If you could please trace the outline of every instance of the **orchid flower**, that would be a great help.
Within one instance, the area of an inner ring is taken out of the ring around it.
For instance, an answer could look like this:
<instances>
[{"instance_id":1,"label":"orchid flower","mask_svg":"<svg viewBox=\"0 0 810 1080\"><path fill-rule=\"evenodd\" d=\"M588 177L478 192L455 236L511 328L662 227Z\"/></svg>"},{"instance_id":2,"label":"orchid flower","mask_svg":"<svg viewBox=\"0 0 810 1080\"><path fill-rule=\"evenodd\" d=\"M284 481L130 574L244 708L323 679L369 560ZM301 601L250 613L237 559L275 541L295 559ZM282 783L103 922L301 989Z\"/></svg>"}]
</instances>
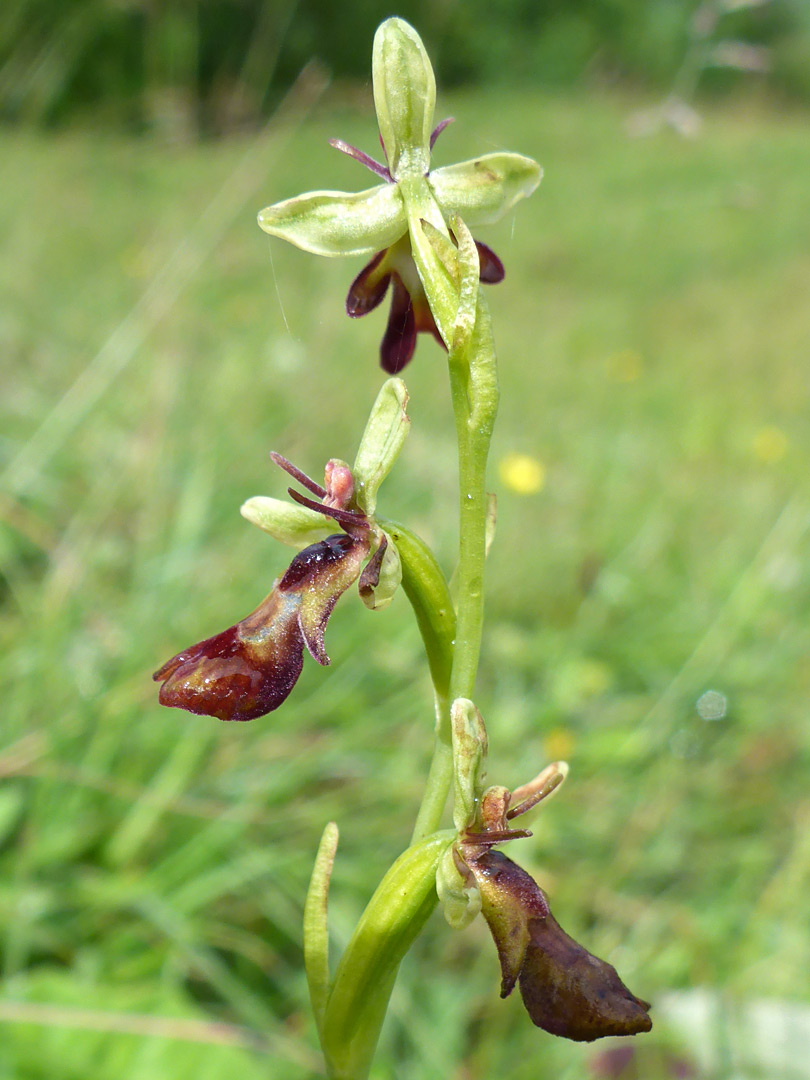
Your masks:
<instances>
[{"instance_id":1,"label":"orchid flower","mask_svg":"<svg viewBox=\"0 0 810 1080\"><path fill-rule=\"evenodd\" d=\"M258 214L260 228L309 252L327 256L373 256L350 286L345 307L349 316L360 317L378 306L391 286L392 304L380 352L381 366L392 375L402 370L414 354L417 333L425 330L446 346L450 345L428 299L412 252L425 242L421 227L425 221L448 236L448 225L458 216L471 228L495 222L537 187L543 172L534 160L515 153L493 153L431 171L430 156L434 143L450 118L433 127L436 91L433 71L419 35L402 19L388 19L375 36L372 64L374 97L385 164L336 138L330 143L371 170L383 183L361 192L314 191L271 205ZM494 284L504 278L501 260L485 245L477 243L481 282Z\"/></svg>"}]
</instances>

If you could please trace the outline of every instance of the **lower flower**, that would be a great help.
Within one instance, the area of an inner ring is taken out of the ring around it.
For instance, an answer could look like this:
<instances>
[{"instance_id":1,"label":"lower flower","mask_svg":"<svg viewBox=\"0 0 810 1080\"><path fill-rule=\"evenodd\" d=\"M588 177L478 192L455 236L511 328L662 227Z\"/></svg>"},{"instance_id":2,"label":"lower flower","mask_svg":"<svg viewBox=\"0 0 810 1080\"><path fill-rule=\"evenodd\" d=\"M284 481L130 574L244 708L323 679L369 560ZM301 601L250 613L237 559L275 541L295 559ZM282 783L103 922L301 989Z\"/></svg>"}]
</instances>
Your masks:
<instances>
[{"instance_id":1,"label":"lower flower","mask_svg":"<svg viewBox=\"0 0 810 1080\"><path fill-rule=\"evenodd\" d=\"M492 850L494 845L532 835L525 830L512 828L512 821L552 795L564 780L569 767L561 761L547 767L531 782L513 791L496 785L481 792L452 850L453 866L443 865L437 878L437 887L451 925L466 925L465 906L473 916L480 909L495 940L502 971L501 997L509 996L517 984L532 1022L551 1034L577 1041L589 1041L608 1036L633 1035L651 1030L648 1004L631 993L610 964L594 956L567 934L552 915L545 894L529 874L500 852ZM464 731L461 726L452 733L457 761L464 757ZM481 766L472 756L468 760L474 773ZM476 709L473 718L484 725Z\"/></svg>"},{"instance_id":2,"label":"lower flower","mask_svg":"<svg viewBox=\"0 0 810 1080\"><path fill-rule=\"evenodd\" d=\"M529 874L500 852L486 851L468 863L481 893L483 913L497 946L502 969L502 997L508 996L518 982L525 1006L534 1024L552 1034L578 1041L589 1041L608 1036L634 1035L652 1029L648 1004L633 995L620 979L614 967L591 954L564 931L551 914L545 895Z\"/></svg>"}]
</instances>

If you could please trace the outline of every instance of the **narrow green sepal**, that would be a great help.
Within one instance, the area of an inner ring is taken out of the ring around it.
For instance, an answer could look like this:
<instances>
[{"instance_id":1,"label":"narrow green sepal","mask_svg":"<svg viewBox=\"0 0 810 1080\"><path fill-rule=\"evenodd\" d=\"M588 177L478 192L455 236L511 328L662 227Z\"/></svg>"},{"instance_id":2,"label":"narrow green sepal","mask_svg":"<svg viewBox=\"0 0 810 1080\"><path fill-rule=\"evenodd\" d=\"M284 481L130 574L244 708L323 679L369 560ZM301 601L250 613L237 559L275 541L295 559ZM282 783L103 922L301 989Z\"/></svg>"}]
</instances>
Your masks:
<instances>
[{"instance_id":1,"label":"narrow green sepal","mask_svg":"<svg viewBox=\"0 0 810 1080\"><path fill-rule=\"evenodd\" d=\"M259 212L258 224L268 234L282 238L303 250L325 256L345 256L373 254L393 244L406 231L407 223L404 205L397 184L386 183L358 193L327 191L314 191L274 204Z\"/></svg>"},{"instance_id":2,"label":"narrow green sepal","mask_svg":"<svg viewBox=\"0 0 810 1080\"><path fill-rule=\"evenodd\" d=\"M459 859L453 846L444 855L439 864L436 877L436 889L445 919L452 928L458 930L466 928L480 912L482 907L481 893L473 875L468 871L465 876L459 868Z\"/></svg>"},{"instance_id":3,"label":"narrow green sepal","mask_svg":"<svg viewBox=\"0 0 810 1080\"><path fill-rule=\"evenodd\" d=\"M435 76L420 36L408 23L399 18L389 18L381 24L374 36L372 66L374 98L379 127L391 175L397 180L407 174L423 175L429 170L430 144L436 96Z\"/></svg>"},{"instance_id":4,"label":"narrow green sepal","mask_svg":"<svg viewBox=\"0 0 810 1080\"><path fill-rule=\"evenodd\" d=\"M327 917L328 913L328 892L339 836L337 824L331 821L326 826L319 845L304 908L303 933L304 959L310 998L319 1034L321 1033L330 987L329 951Z\"/></svg>"},{"instance_id":5,"label":"narrow green sepal","mask_svg":"<svg viewBox=\"0 0 810 1080\"><path fill-rule=\"evenodd\" d=\"M528 197L537 187L542 177L542 169L533 159L512 153L494 153L431 171L428 179L439 205L453 208L472 227L489 224L498 220L523 198Z\"/></svg>"},{"instance_id":6,"label":"narrow green sepal","mask_svg":"<svg viewBox=\"0 0 810 1080\"><path fill-rule=\"evenodd\" d=\"M358 504L367 516L374 516L378 490L398 456L409 430L410 422L405 410L408 400L408 393L404 382L398 378L390 378L383 385L372 408L358 451L352 471L355 482L355 496Z\"/></svg>"},{"instance_id":7,"label":"narrow green sepal","mask_svg":"<svg viewBox=\"0 0 810 1080\"><path fill-rule=\"evenodd\" d=\"M485 777L488 742L483 718L473 702L465 697L454 700L451 709L451 722L453 753L455 796L454 800L453 819L456 829L461 833L477 824L479 816L479 803Z\"/></svg>"},{"instance_id":8,"label":"narrow green sepal","mask_svg":"<svg viewBox=\"0 0 810 1080\"><path fill-rule=\"evenodd\" d=\"M264 531L280 542L297 549L301 549L328 535L334 528L324 516L304 506L265 496L256 496L247 500L240 508L240 512L244 518Z\"/></svg>"}]
</instances>

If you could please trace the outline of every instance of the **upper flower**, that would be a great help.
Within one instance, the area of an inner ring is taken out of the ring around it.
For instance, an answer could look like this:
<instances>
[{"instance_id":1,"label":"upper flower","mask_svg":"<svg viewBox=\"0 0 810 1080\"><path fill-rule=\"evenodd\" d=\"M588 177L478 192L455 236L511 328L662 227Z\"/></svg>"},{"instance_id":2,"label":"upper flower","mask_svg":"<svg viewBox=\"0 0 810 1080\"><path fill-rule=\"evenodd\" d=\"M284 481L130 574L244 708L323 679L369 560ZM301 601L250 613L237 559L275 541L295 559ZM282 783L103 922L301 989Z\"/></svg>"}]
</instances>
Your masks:
<instances>
[{"instance_id":1,"label":"upper flower","mask_svg":"<svg viewBox=\"0 0 810 1080\"><path fill-rule=\"evenodd\" d=\"M542 171L534 160L514 153L495 153L430 171L430 153L436 138L449 121L433 126L436 91L433 70L418 33L401 18L387 19L375 34L372 67L375 105L386 165L337 139L331 143L365 165L384 182L359 194L317 190L273 205L259 212L260 228L309 252L327 256L375 255L371 263L354 281L347 300L347 312L354 317L367 313L381 301L390 281L395 285L392 312L382 350L382 365L390 372L400 371L412 354L417 330L428 330L449 345L446 330L425 285L420 259L412 259L424 246L422 224L425 220L448 236L448 223L458 215L470 228L495 222L537 187ZM503 278L503 268L496 256L480 245L481 281L492 282Z\"/></svg>"}]
</instances>

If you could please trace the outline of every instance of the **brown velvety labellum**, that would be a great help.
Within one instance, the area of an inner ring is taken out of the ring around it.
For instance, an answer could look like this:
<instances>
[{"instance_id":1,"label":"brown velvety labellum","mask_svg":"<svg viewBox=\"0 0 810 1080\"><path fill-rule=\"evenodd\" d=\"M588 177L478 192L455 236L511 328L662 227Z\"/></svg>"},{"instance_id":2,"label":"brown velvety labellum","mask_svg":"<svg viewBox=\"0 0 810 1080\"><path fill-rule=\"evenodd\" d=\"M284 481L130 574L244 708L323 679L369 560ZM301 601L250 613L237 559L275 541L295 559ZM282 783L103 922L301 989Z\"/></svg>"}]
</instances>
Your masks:
<instances>
[{"instance_id":1,"label":"brown velvety labellum","mask_svg":"<svg viewBox=\"0 0 810 1080\"><path fill-rule=\"evenodd\" d=\"M591 954L569 936L549 913L544 919L529 919L530 940L519 979L521 996L533 1022L550 1033L578 1041L591 1041L603 1037L633 1035L651 1030L652 1023L648 1014L649 1004L634 996L620 979L614 967Z\"/></svg>"}]
</instances>

